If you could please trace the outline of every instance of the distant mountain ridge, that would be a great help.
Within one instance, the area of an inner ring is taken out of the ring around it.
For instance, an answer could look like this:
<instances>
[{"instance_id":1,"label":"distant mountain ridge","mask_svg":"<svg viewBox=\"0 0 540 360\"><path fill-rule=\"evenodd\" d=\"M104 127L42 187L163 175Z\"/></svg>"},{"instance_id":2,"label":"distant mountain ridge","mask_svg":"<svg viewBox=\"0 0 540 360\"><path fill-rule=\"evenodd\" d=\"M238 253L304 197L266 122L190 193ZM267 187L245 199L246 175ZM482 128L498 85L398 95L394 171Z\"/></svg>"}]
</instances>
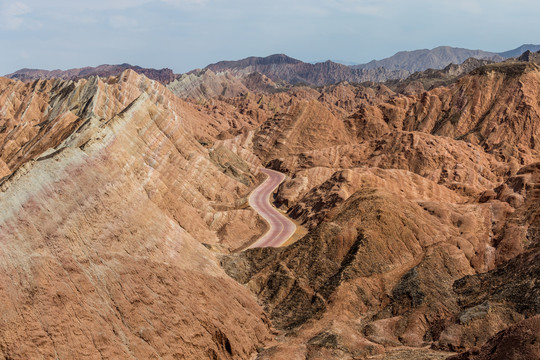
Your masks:
<instances>
[{"instance_id":1,"label":"distant mountain ridge","mask_svg":"<svg viewBox=\"0 0 540 360\"><path fill-rule=\"evenodd\" d=\"M390 57L379 60L373 60L365 64L353 65L352 67L358 69L372 69L382 67L391 70L406 70L412 73L429 69L442 69L451 64L460 64L469 58L473 58L481 60L488 60L497 62L510 58L519 56L526 51L536 52L540 49L540 45L524 44L514 49L499 53L480 50L474 50L445 46L440 46L433 49L425 49L410 51L400 51Z\"/></svg>"},{"instance_id":2,"label":"distant mountain ridge","mask_svg":"<svg viewBox=\"0 0 540 360\"><path fill-rule=\"evenodd\" d=\"M248 87L271 89L278 87L300 84L320 86L344 82L360 83L367 82L381 82L404 79L414 73L430 69L441 70L452 64L459 65L471 58L495 62L503 61L509 57L515 58L530 50L530 57L537 58L535 52L540 50L540 45L525 44L515 49L499 53L442 46L429 50L401 51L386 59L372 61L366 64L349 66L331 60L315 63L307 63L280 53L264 57L250 57L239 60L223 61L208 65L204 70L211 70L214 74L207 74L191 71L184 76L176 74L169 68L159 69L145 68L128 64L108 65L60 70L22 69L4 76L23 81L58 78L75 80L92 76L108 77L120 75L123 71L130 69L149 78L165 84L175 83L174 88L179 92L205 97L215 94L239 93L246 90L242 84L244 78L252 74L260 74L276 84L255 84L254 79L263 79L258 75L248 81ZM427 77L446 82L455 74L427 74ZM222 76L222 73L230 73L230 76ZM432 82L424 79L425 85ZM183 79L179 82L174 80Z\"/></svg>"},{"instance_id":3,"label":"distant mountain ridge","mask_svg":"<svg viewBox=\"0 0 540 360\"><path fill-rule=\"evenodd\" d=\"M241 77L257 72L263 74L276 82L283 81L293 84L305 83L304 84L320 86L344 81L353 82L364 82L368 81L377 82L381 82L393 78L402 78L409 75L408 71L400 70L390 70L381 68L375 69L355 69L349 66L329 61L314 64L306 63L283 54L275 54L265 57L251 57L235 61L223 61L209 65L205 68L217 73L228 71L236 76Z\"/></svg>"},{"instance_id":4,"label":"distant mountain ridge","mask_svg":"<svg viewBox=\"0 0 540 360\"><path fill-rule=\"evenodd\" d=\"M254 56L234 61L221 61L214 64L210 64L205 68L214 69L224 69L243 68L251 66L278 65L291 65L304 63L302 61L295 59L284 54L275 54L265 57L256 57Z\"/></svg>"},{"instance_id":5,"label":"distant mountain ridge","mask_svg":"<svg viewBox=\"0 0 540 360\"><path fill-rule=\"evenodd\" d=\"M503 52L498 53L501 57L506 58L510 58L517 57L523 54L524 52L529 51L533 53L536 52L540 51L540 45L529 44L525 44L515 49Z\"/></svg>"},{"instance_id":6,"label":"distant mountain ridge","mask_svg":"<svg viewBox=\"0 0 540 360\"><path fill-rule=\"evenodd\" d=\"M64 70L55 70L29 69L25 68L4 76L9 78L24 81L30 81L38 79L50 79L57 78L74 80L87 77L94 76L106 77L119 75L126 70L130 69L151 79L166 84L174 80L175 76L174 72L168 68L161 69L145 68L124 63L125 64L111 65L106 64L95 67L87 67Z\"/></svg>"},{"instance_id":7,"label":"distant mountain ridge","mask_svg":"<svg viewBox=\"0 0 540 360\"><path fill-rule=\"evenodd\" d=\"M445 46L441 46L430 50L426 49L410 51L401 51L388 58L380 60L373 60L368 63L353 66L353 68L360 69L372 69L382 67L391 70L396 70L400 69L409 71L411 73L428 69L441 69L452 63L455 64L460 64L469 58L475 58L485 60L501 61L504 59L497 54L480 50L472 50L461 48L456 48Z\"/></svg>"}]
</instances>

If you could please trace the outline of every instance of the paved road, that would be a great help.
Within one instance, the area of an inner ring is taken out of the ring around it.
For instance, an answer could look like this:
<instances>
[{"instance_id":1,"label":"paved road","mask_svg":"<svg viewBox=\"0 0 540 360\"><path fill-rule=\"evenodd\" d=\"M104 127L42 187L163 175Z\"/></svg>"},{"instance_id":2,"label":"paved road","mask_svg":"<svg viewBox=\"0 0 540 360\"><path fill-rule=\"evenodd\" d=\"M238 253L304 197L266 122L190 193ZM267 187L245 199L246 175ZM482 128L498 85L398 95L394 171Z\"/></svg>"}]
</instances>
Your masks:
<instances>
[{"instance_id":1,"label":"paved road","mask_svg":"<svg viewBox=\"0 0 540 360\"><path fill-rule=\"evenodd\" d=\"M283 215L274 207L270 204L270 195L279 185L285 178L285 174L269 169L262 168L259 170L268 176L266 180L254 190L250 196L249 201L250 206L260 214L270 225L270 229L260 238L248 248L267 247L278 247L285 243L296 230L296 226L293 222Z\"/></svg>"}]
</instances>

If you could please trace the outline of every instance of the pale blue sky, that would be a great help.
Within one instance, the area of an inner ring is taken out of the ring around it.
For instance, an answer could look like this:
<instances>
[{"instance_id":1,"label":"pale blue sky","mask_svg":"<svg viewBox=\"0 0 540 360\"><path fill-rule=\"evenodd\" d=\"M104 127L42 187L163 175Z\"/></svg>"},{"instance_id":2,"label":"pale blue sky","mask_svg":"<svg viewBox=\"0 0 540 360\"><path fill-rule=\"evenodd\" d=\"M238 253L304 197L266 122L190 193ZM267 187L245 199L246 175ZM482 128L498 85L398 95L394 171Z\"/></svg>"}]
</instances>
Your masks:
<instances>
[{"instance_id":1,"label":"pale blue sky","mask_svg":"<svg viewBox=\"0 0 540 360\"><path fill-rule=\"evenodd\" d=\"M105 0L82 1L68 0L0 0L0 74L10 73L23 67L53 69L124 63L157 68L168 67L179 73L202 67L212 62L281 53L306 61L336 59L360 63L389 56L398 51L431 48L444 45L491 51L502 51L514 48L524 43L540 43L540 1L536 0L306 0Z\"/></svg>"}]
</instances>

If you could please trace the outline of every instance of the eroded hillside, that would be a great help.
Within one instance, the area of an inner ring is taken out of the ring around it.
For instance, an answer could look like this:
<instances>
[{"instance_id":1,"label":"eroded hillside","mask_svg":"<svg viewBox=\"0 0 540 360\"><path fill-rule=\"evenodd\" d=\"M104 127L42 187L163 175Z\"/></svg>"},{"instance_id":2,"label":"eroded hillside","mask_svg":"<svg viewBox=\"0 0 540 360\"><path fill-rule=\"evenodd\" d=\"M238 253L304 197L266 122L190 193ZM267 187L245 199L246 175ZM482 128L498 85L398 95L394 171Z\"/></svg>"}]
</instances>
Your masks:
<instances>
[{"instance_id":1,"label":"eroded hillside","mask_svg":"<svg viewBox=\"0 0 540 360\"><path fill-rule=\"evenodd\" d=\"M533 61L484 65L445 86L397 94L383 84L367 87L345 83L320 87L282 86L258 73L242 79L208 70L181 77L167 87L131 71L107 79L93 78L78 81L52 80L23 83L0 78L0 159L1 185L0 249L3 271L0 294L6 321L0 332L0 351L7 358L44 357L179 358L340 359L383 358L441 358L476 347L476 352L459 355L463 359L490 351L507 351L493 344L535 326L538 312L540 151L540 68ZM257 168L267 165L288 175L274 196L275 204L308 229L307 235L288 247L239 251L264 233L266 225L246 204L247 195L261 181Z\"/></svg>"},{"instance_id":2,"label":"eroded hillside","mask_svg":"<svg viewBox=\"0 0 540 360\"><path fill-rule=\"evenodd\" d=\"M423 347L428 345L441 350L458 351L483 344L500 330L520 320L538 313L536 297L538 269L530 265L539 261L538 214L538 140L540 136L540 68L530 63L485 65L451 85L415 95L399 95L381 87L377 90L348 85L322 88L306 99L292 96L286 110L269 119L255 132L249 147L270 166L290 175L276 195L276 203L310 229L307 236L287 248L251 250L222 259L229 274L248 286L258 297L275 324L286 334L281 344L264 352L260 358L294 356L313 358L360 358L377 355L397 346ZM511 276L521 280L508 286L504 279Z\"/></svg>"},{"instance_id":3,"label":"eroded hillside","mask_svg":"<svg viewBox=\"0 0 540 360\"><path fill-rule=\"evenodd\" d=\"M227 250L261 234L264 226L251 210L239 207L256 179L242 160L230 153L226 165L200 142L225 126L207 118L174 96L158 83L129 71L117 78L81 80L75 83L57 80L35 82L31 84L2 80L2 147L3 175L1 187L0 248L2 263L1 288L3 323L0 333L0 347L3 358L44 358L247 358L271 338L269 321L248 291L224 274L203 242ZM235 171L227 175L224 166Z\"/></svg>"}]
</instances>

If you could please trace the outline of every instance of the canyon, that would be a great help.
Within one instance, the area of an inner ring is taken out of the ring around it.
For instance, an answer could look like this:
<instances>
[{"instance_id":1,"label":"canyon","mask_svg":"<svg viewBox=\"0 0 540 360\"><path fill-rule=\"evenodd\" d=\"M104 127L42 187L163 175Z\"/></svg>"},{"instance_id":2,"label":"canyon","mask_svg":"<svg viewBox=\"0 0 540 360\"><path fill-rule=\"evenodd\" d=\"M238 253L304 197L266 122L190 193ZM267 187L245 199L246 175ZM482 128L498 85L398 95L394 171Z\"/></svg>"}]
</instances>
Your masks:
<instances>
[{"instance_id":1,"label":"canyon","mask_svg":"<svg viewBox=\"0 0 540 360\"><path fill-rule=\"evenodd\" d=\"M221 62L168 81L150 78L131 69L102 76L14 80L0 77L0 298L0 358L237 359L537 359L540 302L540 69L535 52L504 62L473 60L439 70L429 70L392 83L352 83L340 77L347 70L329 63L313 66L282 55L270 59L250 58L241 63ZM269 200L304 232L278 248L253 246L273 227L250 206L250 195L266 178L264 167L285 176Z\"/></svg>"}]
</instances>

